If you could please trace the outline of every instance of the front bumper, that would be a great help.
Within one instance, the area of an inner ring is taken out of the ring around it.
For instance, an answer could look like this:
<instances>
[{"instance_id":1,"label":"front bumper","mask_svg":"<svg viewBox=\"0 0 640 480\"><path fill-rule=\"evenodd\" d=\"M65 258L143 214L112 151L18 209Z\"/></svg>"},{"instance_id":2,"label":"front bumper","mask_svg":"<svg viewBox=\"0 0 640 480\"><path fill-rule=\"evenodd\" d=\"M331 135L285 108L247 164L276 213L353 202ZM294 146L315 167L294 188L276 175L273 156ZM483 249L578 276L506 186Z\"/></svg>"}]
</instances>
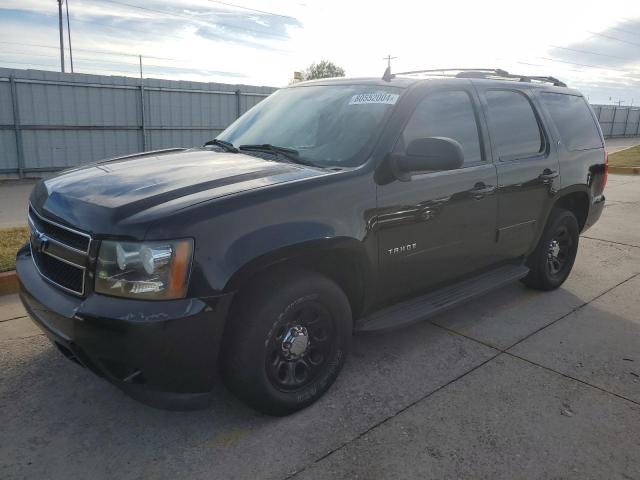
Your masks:
<instances>
[{"instance_id":1,"label":"front bumper","mask_svg":"<svg viewBox=\"0 0 640 480\"><path fill-rule=\"evenodd\" d=\"M36 269L27 248L18 253L16 264L17 275L20 281L20 298L31 317L53 343L69 358L105 378L137 400L155 407L171 409L189 409L205 406L218 379L218 355L225 322L233 294L203 299L196 298L166 301L145 301L116 298L96 294L92 294L83 299L64 293L42 278Z\"/></svg>"}]
</instances>

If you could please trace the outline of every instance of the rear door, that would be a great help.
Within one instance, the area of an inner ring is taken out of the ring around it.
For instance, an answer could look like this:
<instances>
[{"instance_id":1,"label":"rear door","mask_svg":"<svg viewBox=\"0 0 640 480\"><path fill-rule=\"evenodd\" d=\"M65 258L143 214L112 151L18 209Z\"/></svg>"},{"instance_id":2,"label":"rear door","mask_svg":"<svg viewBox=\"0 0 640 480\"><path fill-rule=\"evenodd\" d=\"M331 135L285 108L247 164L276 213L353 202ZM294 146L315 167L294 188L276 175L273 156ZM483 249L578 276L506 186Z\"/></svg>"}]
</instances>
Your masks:
<instances>
[{"instance_id":1,"label":"rear door","mask_svg":"<svg viewBox=\"0 0 640 480\"><path fill-rule=\"evenodd\" d=\"M446 282L491 263L495 234L496 208L496 172L484 149L482 121L476 95L471 85L460 82L460 86L453 89L434 90L422 97L408 121L394 149L399 154L413 139L429 137L446 137L459 141L463 148L465 157L464 166L456 170L432 172L415 175L408 181L395 180L380 187L377 223L379 233L380 263L383 291L381 297L396 297L410 294L437 284Z\"/></svg>"},{"instance_id":2,"label":"rear door","mask_svg":"<svg viewBox=\"0 0 640 480\"><path fill-rule=\"evenodd\" d=\"M584 184L589 180L586 175L587 171L594 175L598 173L592 171L594 166L603 164L604 158L604 148L602 136L595 117L584 97L573 93L553 91L541 91L537 95L543 108L547 111L555 126L561 174L561 187L566 187ZM602 185L604 179L600 177L598 184ZM602 193L600 188L594 193Z\"/></svg>"},{"instance_id":3,"label":"rear door","mask_svg":"<svg viewBox=\"0 0 640 480\"><path fill-rule=\"evenodd\" d=\"M497 252L498 256L504 260L515 258L526 254L534 245L538 231L544 227L544 217L553 196L559 187L559 168L556 147L552 142L533 98L526 88L513 88L484 85L476 83L487 119L494 161L497 167L498 185Z\"/></svg>"}]
</instances>

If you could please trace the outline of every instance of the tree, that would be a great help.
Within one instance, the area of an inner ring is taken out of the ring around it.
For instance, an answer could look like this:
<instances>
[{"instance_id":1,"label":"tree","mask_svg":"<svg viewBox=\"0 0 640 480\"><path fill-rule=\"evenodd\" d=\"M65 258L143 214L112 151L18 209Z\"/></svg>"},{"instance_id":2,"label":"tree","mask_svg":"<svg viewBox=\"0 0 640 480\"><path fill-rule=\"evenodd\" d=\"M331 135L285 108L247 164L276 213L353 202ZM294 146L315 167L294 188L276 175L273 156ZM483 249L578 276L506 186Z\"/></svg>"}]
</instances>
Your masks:
<instances>
[{"instance_id":1,"label":"tree","mask_svg":"<svg viewBox=\"0 0 640 480\"><path fill-rule=\"evenodd\" d=\"M345 77L345 72L343 68L339 67L330 61L323 60L318 63L312 63L310 67L304 71L302 75L304 80L310 80L334 77Z\"/></svg>"}]
</instances>

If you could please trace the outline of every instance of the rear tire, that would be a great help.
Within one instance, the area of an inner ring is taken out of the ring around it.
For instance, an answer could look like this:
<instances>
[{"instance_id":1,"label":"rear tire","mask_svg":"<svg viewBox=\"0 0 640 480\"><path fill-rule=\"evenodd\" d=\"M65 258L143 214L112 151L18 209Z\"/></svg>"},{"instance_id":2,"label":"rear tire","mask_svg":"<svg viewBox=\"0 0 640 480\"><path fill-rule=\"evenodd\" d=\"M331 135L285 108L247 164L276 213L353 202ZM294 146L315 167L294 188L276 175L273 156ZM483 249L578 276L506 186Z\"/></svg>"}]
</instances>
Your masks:
<instances>
[{"instance_id":1,"label":"rear tire","mask_svg":"<svg viewBox=\"0 0 640 480\"><path fill-rule=\"evenodd\" d=\"M549 217L547 224L535 250L528 258L526 263L530 270L527 276L521 281L530 288L547 291L555 289L562 285L570 273L576 257L579 239L579 228L577 220L573 213L565 209L554 208Z\"/></svg>"},{"instance_id":2,"label":"rear tire","mask_svg":"<svg viewBox=\"0 0 640 480\"><path fill-rule=\"evenodd\" d=\"M321 275L308 271L286 270L263 277L241 293L224 342L222 372L226 384L231 391L255 409L267 414L280 416L290 414L312 404L325 393L335 380L343 365L350 346L352 331L352 321L350 305L344 293L336 283Z\"/></svg>"}]
</instances>

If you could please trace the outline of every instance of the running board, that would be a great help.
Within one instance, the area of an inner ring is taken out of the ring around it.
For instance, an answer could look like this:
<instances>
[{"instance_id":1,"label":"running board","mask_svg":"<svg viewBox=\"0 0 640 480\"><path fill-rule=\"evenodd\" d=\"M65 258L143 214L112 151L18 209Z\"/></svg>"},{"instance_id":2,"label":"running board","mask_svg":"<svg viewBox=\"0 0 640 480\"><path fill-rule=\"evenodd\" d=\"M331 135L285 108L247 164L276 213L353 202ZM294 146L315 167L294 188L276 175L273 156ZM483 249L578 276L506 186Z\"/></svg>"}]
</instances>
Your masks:
<instances>
[{"instance_id":1,"label":"running board","mask_svg":"<svg viewBox=\"0 0 640 480\"><path fill-rule=\"evenodd\" d=\"M424 320L462 303L478 297L488 292L523 278L530 270L524 265L508 265L493 270L464 281L445 287L424 295L407 300L375 312L361 319L356 326L354 330L361 332L381 331L401 327Z\"/></svg>"}]
</instances>

